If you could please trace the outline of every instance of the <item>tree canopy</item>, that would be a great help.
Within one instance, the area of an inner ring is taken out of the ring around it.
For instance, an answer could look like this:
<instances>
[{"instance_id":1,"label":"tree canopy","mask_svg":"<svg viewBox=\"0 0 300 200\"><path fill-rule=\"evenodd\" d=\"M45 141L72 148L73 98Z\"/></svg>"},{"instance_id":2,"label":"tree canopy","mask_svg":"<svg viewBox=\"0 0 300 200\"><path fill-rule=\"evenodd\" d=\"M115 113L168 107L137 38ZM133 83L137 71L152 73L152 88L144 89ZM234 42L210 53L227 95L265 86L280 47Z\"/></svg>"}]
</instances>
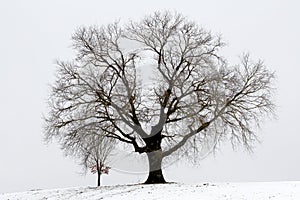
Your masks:
<instances>
[{"instance_id":1,"label":"tree canopy","mask_svg":"<svg viewBox=\"0 0 300 200\"><path fill-rule=\"evenodd\" d=\"M76 52L75 58L69 62L57 62L57 79L53 85L49 102L51 111L46 119L46 126L45 133L47 138L58 138L62 146L66 147L87 130L93 129L95 134L100 134L130 145L135 152L147 154L149 162L149 176L146 183L154 183L165 182L161 169L162 159L171 155L191 155L191 153L200 152L205 149L208 154L224 139L230 139L234 145L241 144L250 149L257 136L253 129L260 125L262 118L273 113L274 107L272 100L273 89L272 84L274 73L269 71L262 61L252 61L248 54L242 55L240 64L230 65L220 53L220 49L224 46L222 39L201 27L177 13L163 12L156 12L137 22L132 21L126 24L114 23L104 26L91 26L78 28L72 37L73 47ZM145 78L145 71L149 74L149 78Z\"/></svg>"}]
</instances>

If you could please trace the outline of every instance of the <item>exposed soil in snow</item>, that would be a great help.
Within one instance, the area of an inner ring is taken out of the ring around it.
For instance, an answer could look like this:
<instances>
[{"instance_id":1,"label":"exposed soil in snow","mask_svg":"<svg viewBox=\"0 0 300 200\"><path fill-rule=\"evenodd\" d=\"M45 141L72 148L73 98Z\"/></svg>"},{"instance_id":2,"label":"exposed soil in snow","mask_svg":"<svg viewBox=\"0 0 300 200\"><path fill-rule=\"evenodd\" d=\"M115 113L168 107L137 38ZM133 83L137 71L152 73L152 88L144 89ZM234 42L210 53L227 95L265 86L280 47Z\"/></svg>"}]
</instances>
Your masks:
<instances>
[{"instance_id":1,"label":"exposed soil in snow","mask_svg":"<svg viewBox=\"0 0 300 200\"><path fill-rule=\"evenodd\" d=\"M164 200L168 199L177 200L193 199L210 200L262 200L270 199L275 200L300 200L300 181L298 182L263 182L241 183L211 183L191 184L169 183L171 184L141 185L142 184L132 185L107 186L99 187L74 188L43 190L38 190L16 193L0 194L0 199L3 200L71 200L97 200L101 199L128 200L134 199L139 200L147 199L158 200Z\"/></svg>"}]
</instances>

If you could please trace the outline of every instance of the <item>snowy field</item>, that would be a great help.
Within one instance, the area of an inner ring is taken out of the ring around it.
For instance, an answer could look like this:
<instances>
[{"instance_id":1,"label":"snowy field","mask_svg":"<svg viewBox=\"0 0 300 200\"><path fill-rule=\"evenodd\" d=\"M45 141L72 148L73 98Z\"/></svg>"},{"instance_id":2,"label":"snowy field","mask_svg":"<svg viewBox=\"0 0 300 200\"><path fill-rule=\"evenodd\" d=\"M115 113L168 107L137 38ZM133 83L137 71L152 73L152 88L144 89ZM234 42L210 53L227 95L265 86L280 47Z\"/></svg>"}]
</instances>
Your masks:
<instances>
[{"instance_id":1,"label":"snowy field","mask_svg":"<svg viewBox=\"0 0 300 200\"><path fill-rule=\"evenodd\" d=\"M251 183L207 183L188 185L190 184L179 184L175 183L156 185L131 185L109 186L105 186L97 188L93 187L81 188L69 188L63 189L41 190L30 191L17 193L4 194L0 194L0 199L3 200L60 200L78 200L82 199L87 200L111 199L118 200L127 200L134 199L139 200L148 199L163 200L170 199L174 200L179 199L181 200L186 199L191 200L195 199L208 200L265 200L270 199L274 200L278 199L283 200L300 200L300 182L255 182Z\"/></svg>"}]
</instances>

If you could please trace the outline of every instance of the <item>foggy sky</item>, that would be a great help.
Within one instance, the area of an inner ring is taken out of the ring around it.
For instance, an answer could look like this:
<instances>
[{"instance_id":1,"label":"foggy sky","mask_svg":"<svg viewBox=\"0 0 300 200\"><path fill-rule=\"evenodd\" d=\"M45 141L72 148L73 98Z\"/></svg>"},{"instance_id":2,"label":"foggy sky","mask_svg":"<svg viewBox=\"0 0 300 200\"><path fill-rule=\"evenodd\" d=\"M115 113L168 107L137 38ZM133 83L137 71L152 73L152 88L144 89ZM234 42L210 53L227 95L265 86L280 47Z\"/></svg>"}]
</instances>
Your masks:
<instances>
[{"instance_id":1,"label":"foggy sky","mask_svg":"<svg viewBox=\"0 0 300 200\"><path fill-rule=\"evenodd\" d=\"M271 70L276 71L276 88L277 120L267 120L258 132L261 142L257 144L253 154L246 153L242 148L234 151L227 145L219 151L202 162L200 166L178 164L165 169L165 177L167 181L176 181L189 183L196 182L262 181L277 181L300 180L300 134L299 130L300 68L300 38L299 13L300 3L295 0L278 1L264 0L240 1L236 0L186 1L175 0L165 1L160 0L144 1L133 0L129 1L65 0L26 0L0 1L0 148L0 193L37 189L95 185L96 178L92 175L83 176L79 174L80 168L72 159L64 157L62 152L55 142L49 145L44 145L42 130L43 124L42 115L47 113L47 98L49 94L49 84L53 83L55 68L54 62L56 59L67 60L73 57L70 38L75 29L82 25L103 24L109 23L119 19L125 22L130 19L136 20L157 10L166 10L177 11L214 33L220 33L227 44L223 52L227 59L234 64L243 52L249 52L255 58L261 58ZM136 175L120 173L114 171L109 175L103 177L103 184L116 184L135 183L144 181L146 175Z\"/></svg>"}]
</instances>

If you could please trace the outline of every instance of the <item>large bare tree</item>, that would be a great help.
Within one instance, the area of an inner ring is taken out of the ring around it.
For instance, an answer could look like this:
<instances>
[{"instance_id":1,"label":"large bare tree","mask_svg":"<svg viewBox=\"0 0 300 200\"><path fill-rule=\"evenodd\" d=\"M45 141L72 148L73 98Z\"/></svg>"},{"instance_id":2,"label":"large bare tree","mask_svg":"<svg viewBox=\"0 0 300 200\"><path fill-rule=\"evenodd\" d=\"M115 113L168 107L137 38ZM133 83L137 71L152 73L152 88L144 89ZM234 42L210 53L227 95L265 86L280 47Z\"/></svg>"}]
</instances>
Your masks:
<instances>
[{"instance_id":1,"label":"large bare tree","mask_svg":"<svg viewBox=\"0 0 300 200\"><path fill-rule=\"evenodd\" d=\"M106 136L132 146L133 151L141 154L146 153L149 161L149 174L145 183L165 183L161 167L163 159L172 155L189 156L194 153L201 152L204 147L209 154L223 139L230 139L234 145L241 144L250 150L257 136L254 131L261 121L262 117L273 113L274 106L271 100L273 73L269 71L261 61L253 62L248 55L242 55L240 64L233 66L229 65L219 52L224 45L220 37L214 35L177 13L157 12L137 22L133 22L123 25L116 23L103 26L80 27L73 36L73 46L77 53L75 59L69 62L58 62L57 79L53 86L50 101L50 113L46 119L47 125L45 133L48 138L57 137L63 146L88 126L104 131ZM145 71L153 75L148 80L145 75Z\"/></svg>"}]
</instances>

